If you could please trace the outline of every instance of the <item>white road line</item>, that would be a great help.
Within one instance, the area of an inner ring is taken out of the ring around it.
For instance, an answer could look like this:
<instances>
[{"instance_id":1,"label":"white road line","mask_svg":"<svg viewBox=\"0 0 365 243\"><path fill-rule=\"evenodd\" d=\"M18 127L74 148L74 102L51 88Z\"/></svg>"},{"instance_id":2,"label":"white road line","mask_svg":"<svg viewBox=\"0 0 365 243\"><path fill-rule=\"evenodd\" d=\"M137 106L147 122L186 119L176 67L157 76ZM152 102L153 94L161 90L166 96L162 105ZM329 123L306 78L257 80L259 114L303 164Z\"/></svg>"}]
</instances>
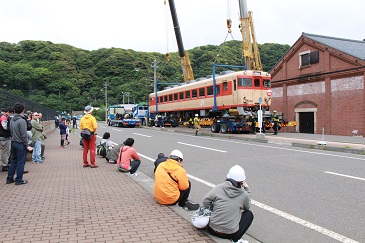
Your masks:
<instances>
[{"instance_id":1,"label":"white road line","mask_svg":"<svg viewBox=\"0 0 365 243\"><path fill-rule=\"evenodd\" d=\"M295 149L288 148L284 148L266 145L259 144L246 142L239 141L235 141L228 139L219 139L207 137L190 135L183 134L179 134L175 132L167 132L165 133L170 133L175 135L176 136L185 136L194 137L198 139L203 139L217 141L222 141L228 143L233 143L260 147L274 149L288 151L298 152L302 153L315 154L327 156L343 158L365 161L365 159L363 156L362 158L358 157L347 156L334 154L328 154L323 151L324 152L307 151Z\"/></svg>"},{"instance_id":2,"label":"white road line","mask_svg":"<svg viewBox=\"0 0 365 243\"><path fill-rule=\"evenodd\" d=\"M146 137L151 137L151 136L137 133L133 133L133 134Z\"/></svg>"},{"instance_id":3,"label":"white road line","mask_svg":"<svg viewBox=\"0 0 365 243\"><path fill-rule=\"evenodd\" d=\"M219 152L226 153L227 151L220 150L206 147L195 145L184 143L180 142L176 142L183 145L185 145L195 147L201 148L205 149Z\"/></svg>"},{"instance_id":4,"label":"white road line","mask_svg":"<svg viewBox=\"0 0 365 243\"><path fill-rule=\"evenodd\" d=\"M289 220L302 226L316 231L322 234L344 243L358 243L358 242L354 240L342 235L322 227L292 215L284 212L275 208L271 207L267 205L254 200L251 200L252 204L258 207L277 215L285 219ZM215 185L211 183L197 177L188 174L188 177L204 184L211 187L214 187Z\"/></svg>"},{"instance_id":5,"label":"white road line","mask_svg":"<svg viewBox=\"0 0 365 243\"><path fill-rule=\"evenodd\" d=\"M364 180L365 182L365 178L358 177L342 174L328 171L324 171L324 173L336 175L350 178L360 180Z\"/></svg>"},{"instance_id":6,"label":"white road line","mask_svg":"<svg viewBox=\"0 0 365 243\"><path fill-rule=\"evenodd\" d=\"M123 130L119 129L112 128L112 130L121 132Z\"/></svg>"}]
</instances>

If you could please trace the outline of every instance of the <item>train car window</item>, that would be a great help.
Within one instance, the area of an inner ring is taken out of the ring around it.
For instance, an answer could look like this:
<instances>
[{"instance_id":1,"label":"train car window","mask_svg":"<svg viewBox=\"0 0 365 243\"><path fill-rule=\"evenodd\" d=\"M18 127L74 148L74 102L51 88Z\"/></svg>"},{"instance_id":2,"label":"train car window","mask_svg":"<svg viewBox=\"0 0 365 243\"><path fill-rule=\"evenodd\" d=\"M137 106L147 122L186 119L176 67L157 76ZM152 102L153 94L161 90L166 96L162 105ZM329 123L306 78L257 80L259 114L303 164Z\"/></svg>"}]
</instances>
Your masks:
<instances>
[{"instance_id":1,"label":"train car window","mask_svg":"<svg viewBox=\"0 0 365 243\"><path fill-rule=\"evenodd\" d=\"M228 90L228 84L225 80L225 82L223 82L223 89L224 91Z\"/></svg>"},{"instance_id":2,"label":"train car window","mask_svg":"<svg viewBox=\"0 0 365 243\"><path fill-rule=\"evenodd\" d=\"M260 79L254 79L254 86L256 87L260 87Z\"/></svg>"},{"instance_id":3,"label":"train car window","mask_svg":"<svg viewBox=\"0 0 365 243\"><path fill-rule=\"evenodd\" d=\"M209 86L208 88L207 86L207 95L213 95L213 86Z\"/></svg>"},{"instance_id":4,"label":"train car window","mask_svg":"<svg viewBox=\"0 0 365 243\"><path fill-rule=\"evenodd\" d=\"M263 86L267 88L270 88L271 86L271 81L269 80L264 79L263 82Z\"/></svg>"},{"instance_id":5,"label":"train car window","mask_svg":"<svg viewBox=\"0 0 365 243\"><path fill-rule=\"evenodd\" d=\"M175 101L178 100L178 93L175 93L174 95L174 99Z\"/></svg>"},{"instance_id":6,"label":"train car window","mask_svg":"<svg viewBox=\"0 0 365 243\"><path fill-rule=\"evenodd\" d=\"M205 95L205 88L200 88L199 91L199 97L204 97Z\"/></svg>"},{"instance_id":7,"label":"train car window","mask_svg":"<svg viewBox=\"0 0 365 243\"><path fill-rule=\"evenodd\" d=\"M219 95L220 93L220 85L216 85L216 95Z\"/></svg>"},{"instance_id":8,"label":"train car window","mask_svg":"<svg viewBox=\"0 0 365 243\"><path fill-rule=\"evenodd\" d=\"M179 95L179 99L182 100L184 99L184 92L180 92Z\"/></svg>"},{"instance_id":9,"label":"train car window","mask_svg":"<svg viewBox=\"0 0 365 243\"><path fill-rule=\"evenodd\" d=\"M234 87L234 91L236 91L237 87L236 79L234 79L233 82Z\"/></svg>"},{"instance_id":10,"label":"train car window","mask_svg":"<svg viewBox=\"0 0 365 243\"><path fill-rule=\"evenodd\" d=\"M186 91L185 94L185 99L190 99L190 91Z\"/></svg>"},{"instance_id":11,"label":"train car window","mask_svg":"<svg viewBox=\"0 0 365 243\"><path fill-rule=\"evenodd\" d=\"M251 78L238 78L238 87L252 87L252 82Z\"/></svg>"},{"instance_id":12,"label":"train car window","mask_svg":"<svg viewBox=\"0 0 365 243\"><path fill-rule=\"evenodd\" d=\"M172 94L170 94L169 96L169 100L171 103L172 99Z\"/></svg>"},{"instance_id":13,"label":"train car window","mask_svg":"<svg viewBox=\"0 0 365 243\"><path fill-rule=\"evenodd\" d=\"M168 100L168 96L167 95L163 96L164 98L164 102L167 102Z\"/></svg>"},{"instance_id":14,"label":"train car window","mask_svg":"<svg viewBox=\"0 0 365 243\"><path fill-rule=\"evenodd\" d=\"M159 102L162 103L163 101L163 96L160 96L159 98Z\"/></svg>"},{"instance_id":15,"label":"train car window","mask_svg":"<svg viewBox=\"0 0 365 243\"><path fill-rule=\"evenodd\" d=\"M197 91L198 90L194 89L192 91L192 98L196 98L197 96Z\"/></svg>"}]
</instances>

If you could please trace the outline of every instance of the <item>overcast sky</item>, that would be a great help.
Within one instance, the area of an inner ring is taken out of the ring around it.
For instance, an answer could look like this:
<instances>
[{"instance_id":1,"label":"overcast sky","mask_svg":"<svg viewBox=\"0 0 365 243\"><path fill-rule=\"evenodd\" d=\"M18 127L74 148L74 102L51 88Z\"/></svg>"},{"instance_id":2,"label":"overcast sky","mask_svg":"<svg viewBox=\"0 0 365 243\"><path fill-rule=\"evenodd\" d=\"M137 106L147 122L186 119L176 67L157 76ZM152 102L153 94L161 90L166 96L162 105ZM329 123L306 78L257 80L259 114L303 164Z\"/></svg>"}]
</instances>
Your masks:
<instances>
[{"instance_id":1,"label":"overcast sky","mask_svg":"<svg viewBox=\"0 0 365 243\"><path fill-rule=\"evenodd\" d=\"M114 47L139 51L164 53L168 51L176 53L177 47L169 7L164 5L164 0L0 0L0 42L18 43L23 40L41 40L68 44L82 49L91 50ZM308 0L304 1L288 0L247 0L248 9L253 12L253 16L257 40L258 44L269 43L276 43L293 45L303 32L356 40L365 40L365 0ZM218 45L223 42L227 34L226 20L228 16L233 20L232 34L234 40L241 40L241 36L238 28L239 18L238 0L231 0L230 10L228 10L228 0L175 0L176 8L185 49L189 50L195 47L209 44ZM227 40L232 40L232 36L228 36Z\"/></svg>"}]
</instances>

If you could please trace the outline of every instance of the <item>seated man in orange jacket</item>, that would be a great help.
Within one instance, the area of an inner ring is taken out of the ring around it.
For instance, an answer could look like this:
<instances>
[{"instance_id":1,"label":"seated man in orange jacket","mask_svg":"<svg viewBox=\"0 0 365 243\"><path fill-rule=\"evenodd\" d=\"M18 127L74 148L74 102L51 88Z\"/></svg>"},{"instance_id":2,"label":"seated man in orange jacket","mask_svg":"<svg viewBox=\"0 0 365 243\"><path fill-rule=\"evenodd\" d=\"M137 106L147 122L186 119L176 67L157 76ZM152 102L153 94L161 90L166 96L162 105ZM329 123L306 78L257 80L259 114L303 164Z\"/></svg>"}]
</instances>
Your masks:
<instances>
[{"instance_id":1,"label":"seated man in orange jacket","mask_svg":"<svg viewBox=\"0 0 365 243\"><path fill-rule=\"evenodd\" d=\"M178 204L179 206L189 210L196 210L199 208L199 204L194 203L188 200L189 195L191 187L191 183L188 179L187 174L181 163L183 160L183 154L178 150L173 150L167 160L159 165L156 170L155 175L154 196L160 204L167 205L173 205Z\"/></svg>"}]
</instances>

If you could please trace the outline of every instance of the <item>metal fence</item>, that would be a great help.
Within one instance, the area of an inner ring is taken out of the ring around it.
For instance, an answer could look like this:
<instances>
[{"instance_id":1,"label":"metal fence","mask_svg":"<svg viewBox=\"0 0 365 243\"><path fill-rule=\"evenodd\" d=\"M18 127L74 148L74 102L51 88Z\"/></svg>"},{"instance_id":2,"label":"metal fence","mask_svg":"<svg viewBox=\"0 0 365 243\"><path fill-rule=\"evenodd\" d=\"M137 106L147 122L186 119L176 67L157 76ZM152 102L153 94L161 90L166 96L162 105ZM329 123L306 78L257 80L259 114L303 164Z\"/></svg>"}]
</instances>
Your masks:
<instances>
[{"instance_id":1,"label":"metal fence","mask_svg":"<svg viewBox=\"0 0 365 243\"><path fill-rule=\"evenodd\" d=\"M28 110L37 112L42 113L42 119L40 119L44 121L49 120L53 120L55 116L59 114L57 111L47 107L40 104L27 99L12 93L6 90L0 88L0 109L1 111L6 108L13 105L18 102L24 104L25 108L25 111L29 111Z\"/></svg>"}]
</instances>

